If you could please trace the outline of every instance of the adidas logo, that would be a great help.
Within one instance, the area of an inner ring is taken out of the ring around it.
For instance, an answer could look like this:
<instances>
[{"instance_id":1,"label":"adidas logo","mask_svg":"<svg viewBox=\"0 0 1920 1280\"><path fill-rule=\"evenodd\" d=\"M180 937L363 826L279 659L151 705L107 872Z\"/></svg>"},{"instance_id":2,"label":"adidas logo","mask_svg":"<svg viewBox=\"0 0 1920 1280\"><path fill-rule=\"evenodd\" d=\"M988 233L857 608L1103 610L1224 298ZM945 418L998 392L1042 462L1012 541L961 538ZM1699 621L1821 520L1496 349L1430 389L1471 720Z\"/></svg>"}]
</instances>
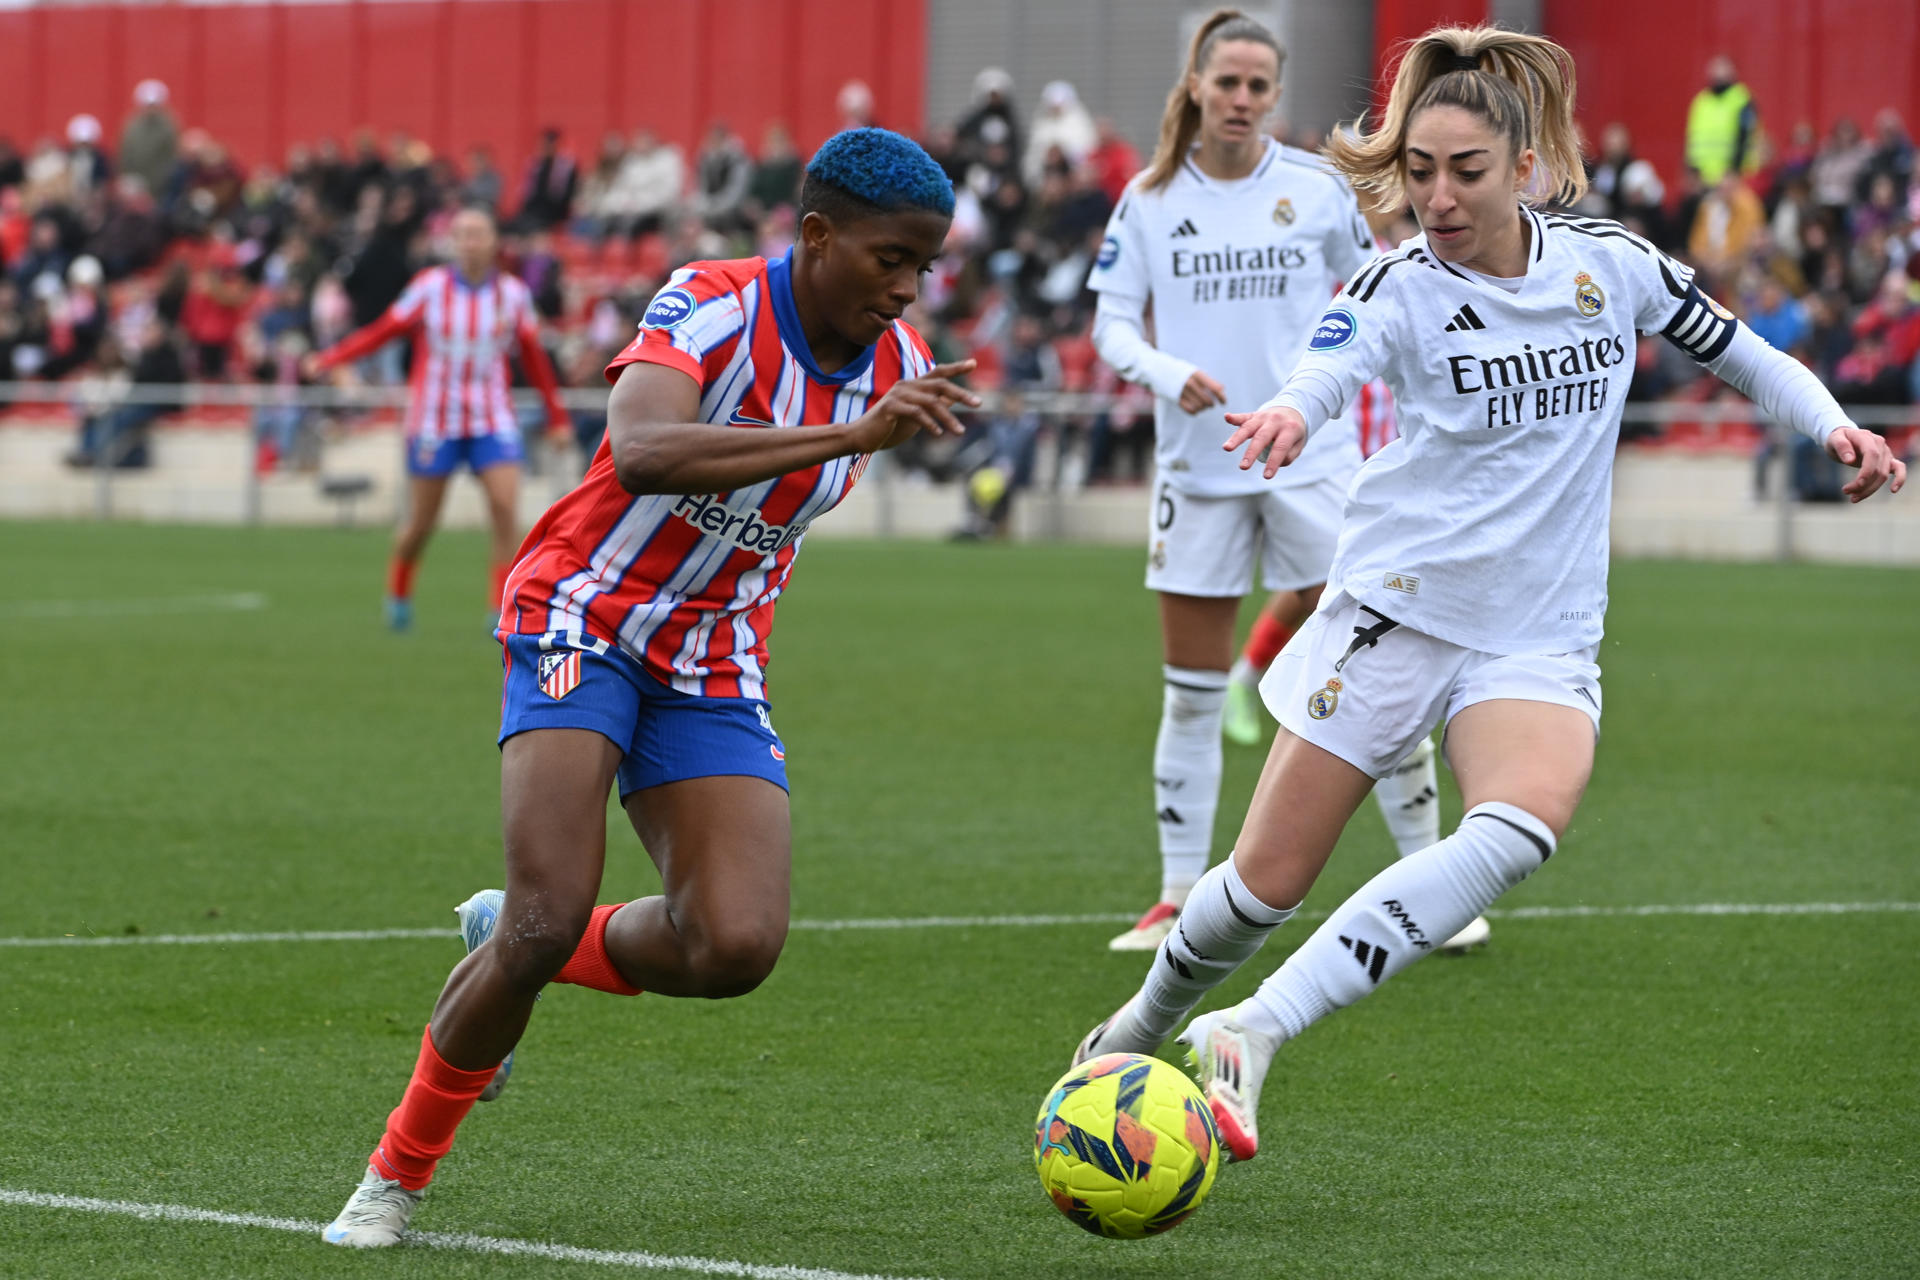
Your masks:
<instances>
[{"instance_id":1,"label":"adidas logo","mask_svg":"<svg viewBox=\"0 0 1920 1280\"><path fill-rule=\"evenodd\" d=\"M1180 238L1194 236L1199 234L1196 228L1190 219L1184 219L1172 232L1170 238Z\"/></svg>"},{"instance_id":2,"label":"adidas logo","mask_svg":"<svg viewBox=\"0 0 1920 1280\"><path fill-rule=\"evenodd\" d=\"M1483 330L1487 327L1468 304L1463 306L1445 327L1446 332L1477 330Z\"/></svg>"},{"instance_id":3,"label":"adidas logo","mask_svg":"<svg viewBox=\"0 0 1920 1280\"><path fill-rule=\"evenodd\" d=\"M1160 823L1170 825L1184 825L1184 821L1178 811L1169 805L1157 813L1157 819Z\"/></svg>"},{"instance_id":4,"label":"adidas logo","mask_svg":"<svg viewBox=\"0 0 1920 1280\"><path fill-rule=\"evenodd\" d=\"M1343 935L1339 937L1340 943L1352 953L1356 959L1367 971L1372 982L1377 985L1380 980L1389 955L1389 949L1385 946L1352 939Z\"/></svg>"}]
</instances>

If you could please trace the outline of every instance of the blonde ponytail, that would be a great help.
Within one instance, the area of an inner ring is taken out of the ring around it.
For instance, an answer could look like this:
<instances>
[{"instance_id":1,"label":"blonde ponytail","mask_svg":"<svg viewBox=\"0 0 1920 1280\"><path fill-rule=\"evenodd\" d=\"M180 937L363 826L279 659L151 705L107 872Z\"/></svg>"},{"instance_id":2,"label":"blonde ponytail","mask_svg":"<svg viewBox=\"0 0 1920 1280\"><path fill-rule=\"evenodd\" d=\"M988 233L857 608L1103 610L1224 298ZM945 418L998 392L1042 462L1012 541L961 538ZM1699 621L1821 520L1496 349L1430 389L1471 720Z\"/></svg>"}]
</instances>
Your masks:
<instances>
[{"instance_id":1,"label":"blonde ponytail","mask_svg":"<svg viewBox=\"0 0 1920 1280\"><path fill-rule=\"evenodd\" d=\"M1536 178L1524 199L1572 204L1585 193L1586 181L1573 112L1576 88L1575 66L1566 50L1544 37L1484 25L1436 28L1411 43L1400 60L1383 117L1375 131L1335 135L1324 152L1376 209L1396 208L1404 198L1406 134L1413 114L1434 106L1455 106L1473 113L1509 142L1514 158L1530 147L1536 154Z\"/></svg>"},{"instance_id":2,"label":"blonde ponytail","mask_svg":"<svg viewBox=\"0 0 1920 1280\"><path fill-rule=\"evenodd\" d=\"M1201 122L1201 111L1188 90L1189 80L1202 72L1217 43L1244 40L1265 45L1274 51L1277 71L1286 54L1274 34L1259 22L1234 9L1218 9L1200 25L1191 44L1184 69L1171 90L1164 110L1156 150L1140 181L1142 189L1153 190L1165 186L1177 172L1195 141Z\"/></svg>"}]
</instances>

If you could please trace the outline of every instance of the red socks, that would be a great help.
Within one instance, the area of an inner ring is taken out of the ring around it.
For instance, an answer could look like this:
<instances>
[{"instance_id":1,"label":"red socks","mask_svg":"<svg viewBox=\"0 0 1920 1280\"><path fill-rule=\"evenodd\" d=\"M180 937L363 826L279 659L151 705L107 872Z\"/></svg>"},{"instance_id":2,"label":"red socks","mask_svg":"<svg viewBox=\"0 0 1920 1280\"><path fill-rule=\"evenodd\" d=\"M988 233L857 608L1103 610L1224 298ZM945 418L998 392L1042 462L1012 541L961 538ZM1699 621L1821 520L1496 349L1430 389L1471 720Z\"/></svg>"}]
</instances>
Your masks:
<instances>
[{"instance_id":1,"label":"red socks","mask_svg":"<svg viewBox=\"0 0 1920 1280\"><path fill-rule=\"evenodd\" d=\"M1263 612L1255 621L1243 650L1243 655L1256 671L1264 671L1284 647L1294 632Z\"/></svg>"},{"instance_id":2,"label":"red socks","mask_svg":"<svg viewBox=\"0 0 1920 1280\"><path fill-rule=\"evenodd\" d=\"M412 1077L399 1105L389 1116L386 1131L369 1162L382 1178L396 1179L409 1190L420 1191L430 1182L436 1167L452 1145L455 1130L495 1074L495 1066L475 1071L464 1071L447 1064L433 1045L430 1030L423 1032L421 1051Z\"/></svg>"},{"instance_id":3,"label":"red socks","mask_svg":"<svg viewBox=\"0 0 1920 1280\"><path fill-rule=\"evenodd\" d=\"M604 935L611 916L625 903L595 906L588 926L575 953L554 978L554 982L578 985L609 993L630 996L640 994L640 989L631 985L620 974L606 953Z\"/></svg>"},{"instance_id":4,"label":"red socks","mask_svg":"<svg viewBox=\"0 0 1920 1280\"><path fill-rule=\"evenodd\" d=\"M387 593L389 598L401 600L410 599L417 562L407 561L394 557L389 564Z\"/></svg>"}]
</instances>

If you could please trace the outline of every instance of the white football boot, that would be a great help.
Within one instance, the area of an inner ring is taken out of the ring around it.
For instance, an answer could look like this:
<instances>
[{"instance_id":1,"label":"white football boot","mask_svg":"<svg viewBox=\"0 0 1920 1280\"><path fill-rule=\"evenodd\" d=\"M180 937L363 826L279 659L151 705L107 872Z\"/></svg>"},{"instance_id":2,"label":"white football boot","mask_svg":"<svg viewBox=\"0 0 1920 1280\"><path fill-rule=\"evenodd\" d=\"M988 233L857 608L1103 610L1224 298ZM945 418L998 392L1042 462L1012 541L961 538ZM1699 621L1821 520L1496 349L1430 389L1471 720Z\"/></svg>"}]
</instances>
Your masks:
<instances>
[{"instance_id":1,"label":"white football boot","mask_svg":"<svg viewBox=\"0 0 1920 1280\"><path fill-rule=\"evenodd\" d=\"M497 925L504 898L503 890L490 889L477 892L455 909L466 950L470 954L491 937ZM513 1070L514 1052L509 1052L496 1070L493 1078L478 1097L483 1102L495 1100L504 1089Z\"/></svg>"},{"instance_id":2,"label":"white football boot","mask_svg":"<svg viewBox=\"0 0 1920 1280\"><path fill-rule=\"evenodd\" d=\"M1445 953L1462 954L1473 949L1486 946L1490 938L1490 926L1484 917L1477 916L1454 935L1439 945L1438 950Z\"/></svg>"},{"instance_id":3,"label":"white football boot","mask_svg":"<svg viewBox=\"0 0 1920 1280\"><path fill-rule=\"evenodd\" d=\"M424 1191L411 1191L395 1180L383 1179L370 1165L360 1183L336 1219L323 1229L323 1238L327 1243L358 1248L388 1247L398 1243L405 1233L412 1213L424 1197Z\"/></svg>"},{"instance_id":4,"label":"white football boot","mask_svg":"<svg viewBox=\"0 0 1920 1280\"><path fill-rule=\"evenodd\" d=\"M1213 1113L1228 1157L1236 1161L1251 1160L1258 1151L1257 1114L1262 1084L1278 1047L1278 1040L1250 1029L1235 1021L1232 1008L1200 1015L1175 1039L1186 1048L1189 1069L1202 1090Z\"/></svg>"},{"instance_id":5,"label":"white football boot","mask_svg":"<svg viewBox=\"0 0 1920 1280\"><path fill-rule=\"evenodd\" d=\"M1138 998L1137 994L1086 1035L1076 1049L1071 1065L1076 1067L1096 1057L1113 1053L1152 1055L1159 1046L1160 1040L1148 1037L1138 1026L1131 1015Z\"/></svg>"},{"instance_id":6,"label":"white football boot","mask_svg":"<svg viewBox=\"0 0 1920 1280\"><path fill-rule=\"evenodd\" d=\"M1171 902L1162 901L1154 904L1129 930L1109 940L1108 949L1114 951L1151 951L1157 949L1173 929L1179 913L1179 907Z\"/></svg>"}]
</instances>

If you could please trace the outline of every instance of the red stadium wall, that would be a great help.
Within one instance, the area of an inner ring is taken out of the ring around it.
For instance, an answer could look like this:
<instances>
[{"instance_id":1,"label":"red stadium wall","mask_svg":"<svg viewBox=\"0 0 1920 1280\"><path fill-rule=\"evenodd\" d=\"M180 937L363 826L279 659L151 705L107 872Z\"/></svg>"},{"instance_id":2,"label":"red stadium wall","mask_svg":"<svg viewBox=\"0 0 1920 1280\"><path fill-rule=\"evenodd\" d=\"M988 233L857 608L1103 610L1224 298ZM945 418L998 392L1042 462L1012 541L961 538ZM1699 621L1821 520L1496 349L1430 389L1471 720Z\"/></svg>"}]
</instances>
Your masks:
<instances>
[{"instance_id":1,"label":"red stadium wall","mask_svg":"<svg viewBox=\"0 0 1920 1280\"><path fill-rule=\"evenodd\" d=\"M510 183L541 126L560 125L577 157L589 163L606 129L628 132L643 124L692 153L706 124L722 117L756 149L766 123L784 120L804 153L836 128L835 95L846 79L863 78L874 91L878 121L910 132L922 128L928 51L924 0L808 0L805 6L777 0L337 0L333 3L69 5L0 11L0 130L24 149L43 136L59 137L72 114L91 112L114 142L138 80L164 79L182 126L204 126L242 160L281 162L289 145L331 135L345 142L355 129L404 130L456 155L470 142L490 142Z\"/></svg>"},{"instance_id":2,"label":"red stadium wall","mask_svg":"<svg viewBox=\"0 0 1920 1280\"><path fill-rule=\"evenodd\" d=\"M1920 125L1920 6L1909 0L1609 0L1543 0L1541 29L1569 49L1580 68L1579 116L1588 136L1596 142L1606 123L1619 120L1631 129L1638 153L1652 161L1672 192L1677 189L1687 105L1702 86L1705 62L1715 53L1729 53L1754 96L1765 128L1776 144L1784 146L1798 120L1810 120L1822 136L1840 116L1851 116L1870 136L1873 116L1882 106L1899 109L1911 129ZM1387 67L1395 45L1441 23L1485 21L1491 9L1487 0L1376 0L1376 67Z\"/></svg>"},{"instance_id":3,"label":"red stadium wall","mask_svg":"<svg viewBox=\"0 0 1920 1280\"><path fill-rule=\"evenodd\" d=\"M1671 189L1679 172L1687 107L1704 82L1704 65L1715 52L1730 54L1755 99L1763 125L1776 146L1785 146L1797 121L1808 120L1823 136L1838 117L1851 116L1870 136L1873 115L1884 106L1899 109L1911 128L1920 119L1920 8L1909 0L1690 0L1610 0L1604 6L1573 0L1552 0L1544 6L1544 25L1574 56L1581 70L1581 121L1593 139L1608 121L1624 121L1632 131L1638 152L1652 161Z\"/></svg>"}]
</instances>

